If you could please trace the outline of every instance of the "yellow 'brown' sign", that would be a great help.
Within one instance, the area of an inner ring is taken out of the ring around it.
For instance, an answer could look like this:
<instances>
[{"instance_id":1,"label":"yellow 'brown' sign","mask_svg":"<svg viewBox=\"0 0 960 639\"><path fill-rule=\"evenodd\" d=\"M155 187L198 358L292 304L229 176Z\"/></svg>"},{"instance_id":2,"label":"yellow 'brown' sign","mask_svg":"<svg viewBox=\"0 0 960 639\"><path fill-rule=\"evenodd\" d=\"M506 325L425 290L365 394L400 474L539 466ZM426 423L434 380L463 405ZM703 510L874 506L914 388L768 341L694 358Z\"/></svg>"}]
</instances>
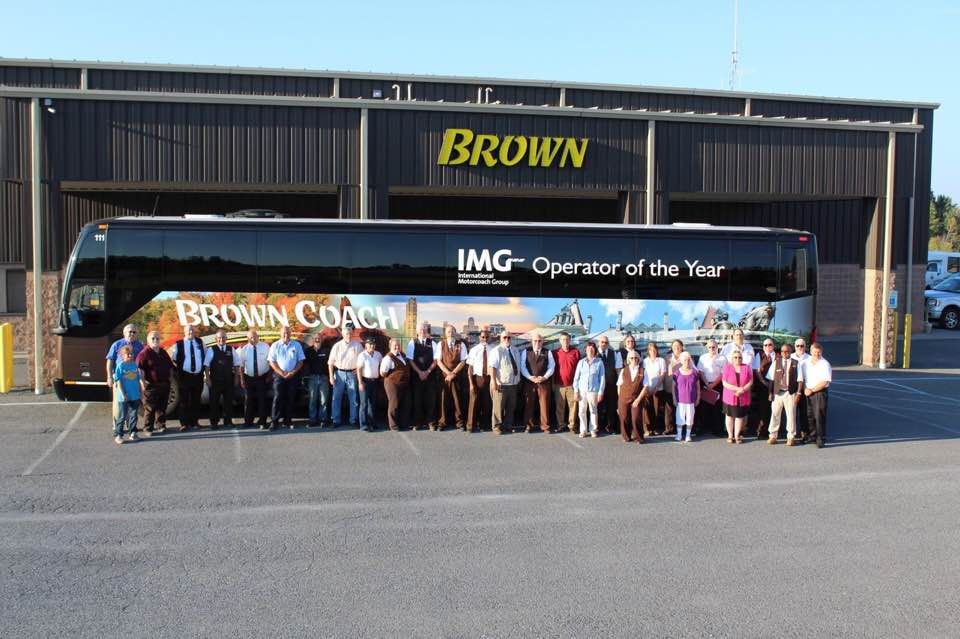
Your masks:
<instances>
[{"instance_id":1,"label":"yellow 'brown' sign","mask_svg":"<svg viewBox=\"0 0 960 639\"><path fill-rule=\"evenodd\" d=\"M476 134L471 129L451 128L445 130L437 165L455 165L466 164L476 167L482 161L488 168L501 164L505 166L515 166L525 159L530 167L551 167L559 156L558 167L566 167L568 163L574 168L582 168L589 140L587 138L522 136L508 135L502 137L489 134Z\"/></svg>"}]
</instances>

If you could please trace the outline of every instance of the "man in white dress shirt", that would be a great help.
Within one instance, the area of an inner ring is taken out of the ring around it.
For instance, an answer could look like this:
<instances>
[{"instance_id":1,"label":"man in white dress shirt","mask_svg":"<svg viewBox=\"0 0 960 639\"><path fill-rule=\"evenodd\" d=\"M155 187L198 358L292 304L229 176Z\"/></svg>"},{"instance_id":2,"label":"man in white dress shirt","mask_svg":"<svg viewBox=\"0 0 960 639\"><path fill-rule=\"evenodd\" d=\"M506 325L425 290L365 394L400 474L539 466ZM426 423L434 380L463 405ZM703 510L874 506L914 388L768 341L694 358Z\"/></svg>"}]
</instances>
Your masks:
<instances>
[{"instance_id":1,"label":"man in white dress shirt","mask_svg":"<svg viewBox=\"0 0 960 639\"><path fill-rule=\"evenodd\" d=\"M486 429L490 424L492 405L492 400L490 392L490 371L489 367L490 353L495 347L489 344L489 330L485 328L479 332L479 343L469 350L468 363L469 399L467 426L468 432Z\"/></svg>"},{"instance_id":2,"label":"man in white dress shirt","mask_svg":"<svg viewBox=\"0 0 960 639\"><path fill-rule=\"evenodd\" d=\"M519 396L519 386L522 379L520 365L521 356L517 349L511 346L512 336L509 331L505 330L499 335L500 345L491 351L488 366L491 372L492 426L492 430L496 435L500 435L504 432L512 432L516 430L516 419Z\"/></svg>"},{"instance_id":3,"label":"man in white dress shirt","mask_svg":"<svg viewBox=\"0 0 960 639\"><path fill-rule=\"evenodd\" d=\"M177 341L173 347L171 356L177 371L178 397L178 412L182 431L197 427L203 387L203 362L204 358L203 343L201 339L195 336L194 326L188 324L184 329L184 338Z\"/></svg>"},{"instance_id":4,"label":"man in white dress shirt","mask_svg":"<svg viewBox=\"0 0 960 639\"><path fill-rule=\"evenodd\" d=\"M551 377L554 372L554 360L550 351L544 348L542 335L534 332L531 336L531 344L522 355L520 361L521 373L526 380L525 403L524 419L526 432L531 432L535 426L534 421L535 411L539 405L540 428L543 433L551 433L549 404L551 391Z\"/></svg>"},{"instance_id":5,"label":"man in white dress shirt","mask_svg":"<svg viewBox=\"0 0 960 639\"><path fill-rule=\"evenodd\" d=\"M822 357L822 346L815 342L811 346L810 358L801 364L801 372L804 382L803 393L806 399L808 424L807 431L808 440L815 441L817 448L823 448L826 441L828 397L828 388L832 380L832 368L828 361Z\"/></svg>"},{"instance_id":6,"label":"man in white dress shirt","mask_svg":"<svg viewBox=\"0 0 960 639\"><path fill-rule=\"evenodd\" d=\"M241 366L240 385L244 392L244 428L253 427L254 413L257 412L257 425L262 429L266 429L268 425L267 418L268 414L267 389L271 379L272 372L268 361L269 347L266 343L260 341L257 330L250 329L247 334L247 344L240 348L238 353Z\"/></svg>"},{"instance_id":7,"label":"man in white dress shirt","mask_svg":"<svg viewBox=\"0 0 960 639\"><path fill-rule=\"evenodd\" d=\"M452 324L447 324L444 329L445 335L444 339L434 346L434 358L441 373L439 431L454 424L460 430L466 430L466 404L464 395L467 372L467 349L464 343L456 337L456 331Z\"/></svg>"}]
</instances>

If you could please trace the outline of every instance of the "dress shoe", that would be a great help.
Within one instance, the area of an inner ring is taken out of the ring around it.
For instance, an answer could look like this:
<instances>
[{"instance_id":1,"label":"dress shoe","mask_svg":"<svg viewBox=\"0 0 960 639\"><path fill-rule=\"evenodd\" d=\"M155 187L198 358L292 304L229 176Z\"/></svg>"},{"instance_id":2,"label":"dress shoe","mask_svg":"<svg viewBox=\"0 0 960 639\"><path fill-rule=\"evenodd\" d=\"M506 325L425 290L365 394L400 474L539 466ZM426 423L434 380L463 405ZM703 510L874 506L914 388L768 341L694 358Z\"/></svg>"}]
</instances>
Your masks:
<instances>
[{"instance_id":1,"label":"dress shoe","mask_svg":"<svg viewBox=\"0 0 960 639\"><path fill-rule=\"evenodd\" d=\"M788 447L792 447L795 446L796 443L794 438L788 438L786 444Z\"/></svg>"},{"instance_id":2,"label":"dress shoe","mask_svg":"<svg viewBox=\"0 0 960 639\"><path fill-rule=\"evenodd\" d=\"M769 437L768 440L768 444L773 445L777 444L777 437ZM788 441L788 445L792 445L792 443L789 443L793 440L789 440L791 441Z\"/></svg>"},{"instance_id":3,"label":"dress shoe","mask_svg":"<svg viewBox=\"0 0 960 639\"><path fill-rule=\"evenodd\" d=\"M816 445L818 449L824 448L825 444L823 439L821 438L817 438L816 441Z\"/></svg>"}]
</instances>

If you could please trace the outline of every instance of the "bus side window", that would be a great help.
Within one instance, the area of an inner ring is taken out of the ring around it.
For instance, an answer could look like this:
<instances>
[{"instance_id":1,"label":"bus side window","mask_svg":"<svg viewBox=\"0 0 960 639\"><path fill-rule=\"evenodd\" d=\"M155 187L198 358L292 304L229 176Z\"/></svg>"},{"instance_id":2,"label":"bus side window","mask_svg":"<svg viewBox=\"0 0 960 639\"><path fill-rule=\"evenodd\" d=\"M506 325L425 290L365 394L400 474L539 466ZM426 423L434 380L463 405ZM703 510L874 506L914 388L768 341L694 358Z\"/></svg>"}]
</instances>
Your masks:
<instances>
[{"instance_id":1,"label":"bus side window","mask_svg":"<svg viewBox=\"0 0 960 639\"><path fill-rule=\"evenodd\" d=\"M782 245L780 252L779 279L779 295L783 297L808 292L810 287L808 282L809 266L807 249Z\"/></svg>"}]
</instances>

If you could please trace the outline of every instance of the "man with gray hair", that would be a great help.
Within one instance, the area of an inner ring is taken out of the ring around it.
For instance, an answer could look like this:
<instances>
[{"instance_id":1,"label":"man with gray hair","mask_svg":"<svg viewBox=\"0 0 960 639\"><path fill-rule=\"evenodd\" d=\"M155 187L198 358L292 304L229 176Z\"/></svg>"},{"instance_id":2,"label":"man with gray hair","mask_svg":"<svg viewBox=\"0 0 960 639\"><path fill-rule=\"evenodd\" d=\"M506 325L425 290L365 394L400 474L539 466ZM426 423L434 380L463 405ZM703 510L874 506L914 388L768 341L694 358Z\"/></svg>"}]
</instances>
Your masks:
<instances>
[{"instance_id":1,"label":"man with gray hair","mask_svg":"<svg viewBox=\"0 0 960 639\"><path fill-rule=\"evenodd\" d=\"M413 405L412 410L412 431L422 427L436 428L437 412L437 381L434 372L438 364L435 358L434 343L430 335L431 324L425 321L420 324L416 338L409 341L406 352L406 357L410 362L413 369L412 386Z\"/></svg>"},{"instance_id":2,"label":"man with gray hair","mask_svg":"<svg viewBox=\"0 0 960 639\"><path fill-rule=\"evenodd\" d=\"M137 339L138 329L135 324L127 324L123 329L123 337L112 343L106 356L106 368L107 380L112 379L113 373L119 354L119 349L124 346L129 345L132 349L134 359L137 358L144 348L144 344Z\"/></svg>"},{"instance_id":3,"label":"man with gray hair","mask_svg":"<svg viewBox=\"0 0 960 639\"><path fill-rule=\"evenodd\" d=\"M553 375L555 366L551 352L543 347L543 337L538 333L531 333L531 346L524 352L520 362L521 372L526 381L524 420L526 432L532 432L534 425L534 412L539 406L539 414L540 428L543 433L551 433L549 408L551 376Z\"/></svg>"},{"instance_id":4,"label":"man with gray hair","mask_svg":"<svg viewBox=\"0 0 960 639\"><path fill-rule=\"evenodd\" d=\"M147 335L147 347L143 349L137 357L136 362L141 374L142 402L144 410L144 422L143 435L148 436L155 432L160 433L165 432L165 424L170 388L170 381L173 368L173 362L168 354L161 346L160 335L159 331L153 330Z\"/></svg>"},{"instance_id":5,"label":"man with gray hair","mask_svg":"<svg viewBox=\"0 0 960 639\"><path fill-rule=\"evenodd\" d=\"M239 385L237 374L240 362L235 350L231 345L227 344L227 332L223 329L219 329L216 333L216 343L206 349L204 362L205 380L209 389L209 416L211 429L216 430L219 426L222 415L224 427L230 428L234 427L232 422L235 385Z\"/></svg>"},{"instance_id":6,"label":"man with gray hair","mask_svg":"<svg viewBox=\"0 0 960 639\"><path fill-rule=\"evenodd\" d=\"M364 349L360 341L354 338L352 325L346 324L341 328L342 338L331 349L328 360L328 367L329 383L333 388L331 410L331 420L334 428L338 427L342 422L343 409L342 405L344 396L348 399L348 407L349 423L354 426L359 422L358 409L358 393L356 372L358 365L358 358Z\"/></svg>"}]
</instances>

